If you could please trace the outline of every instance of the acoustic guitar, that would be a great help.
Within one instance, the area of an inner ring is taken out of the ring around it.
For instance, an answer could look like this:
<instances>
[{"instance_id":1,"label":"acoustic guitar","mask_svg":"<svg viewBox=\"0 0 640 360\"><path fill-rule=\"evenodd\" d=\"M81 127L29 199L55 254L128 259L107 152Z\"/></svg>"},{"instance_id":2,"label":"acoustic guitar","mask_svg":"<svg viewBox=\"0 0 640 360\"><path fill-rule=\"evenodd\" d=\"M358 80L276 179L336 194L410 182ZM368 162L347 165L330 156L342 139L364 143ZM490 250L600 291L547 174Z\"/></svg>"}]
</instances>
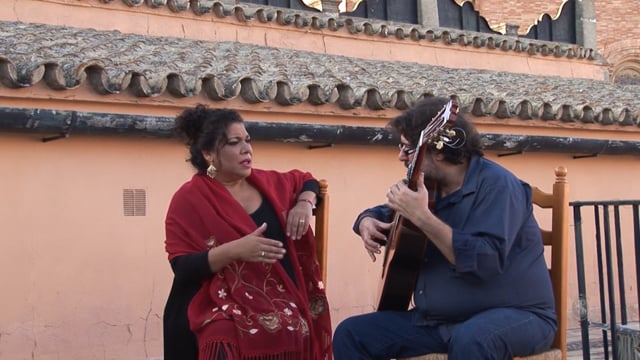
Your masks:
<instances>
[{"instance_id":1,"label":"acoustic guitar","mask_svg":"<svg viewBox=\"0 0 640 360\"><path fill-rule=\"evenodd\" d=\"M425 252L428 240L423 232L405 218L395 213L391 228L385 244L382 273L378 293L377 311L392 310L407 310L411 301L419 272ZM418 177L428 145L435 144L436 148L440 150L443 146L458 147L462 145L466 139L462 130L452 128L459 107L455 100L450 100L438 113L421 132L415 155L409 165L406 180L409 188L416 191ZM431 195L435 195L435 189L429 189Z\"/></svg>"}]
</instances>

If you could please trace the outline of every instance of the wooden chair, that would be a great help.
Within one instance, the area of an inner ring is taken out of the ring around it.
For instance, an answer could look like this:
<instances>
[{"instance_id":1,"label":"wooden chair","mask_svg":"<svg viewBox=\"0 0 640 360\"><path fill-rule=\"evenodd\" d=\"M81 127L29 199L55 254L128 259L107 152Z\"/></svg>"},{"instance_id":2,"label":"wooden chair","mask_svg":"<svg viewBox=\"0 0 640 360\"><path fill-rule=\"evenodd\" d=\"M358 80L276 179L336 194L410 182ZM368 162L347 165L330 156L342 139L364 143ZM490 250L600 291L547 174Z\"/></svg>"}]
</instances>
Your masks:
<instances>
[{"instance_id":1,"label":"wooden chair","mask_svg":"<svg viewBox=\"0 0 640 360\"><path fill-rule=\"evenodd\" d=\"M568 245L569 237L568 232L569 210L569 188L566 180L567 174L567 168L560 166L555 169L556 177L551 194L543 191L537 187L533 187L533 194L532 203L543 209L551 209L551 230L540 228L544 245L551 249L551 265L549 270L553 287L555 303L558 320L558 329L551 350L543 353L525 357L517 357L513 360L567 360L566 336L567 320L567 277ZM403 359L406 360L447 360L447 354L430 354Z\"/></svg>"},{"instance_id":2,"label":"wooden chair","mask_svg":"<svg viewBox=\"0 0 640 360\"><path fill-rule=\"evenodd\" d=\"M319 180L320 191L319 196L321 198L313 212L315 219L314 232L316 243L316 250L324 284L326 288L327 278L327 267L328 245L328 231L329 205L328 182L324 180Z\"/></svg>"}]
</instances>

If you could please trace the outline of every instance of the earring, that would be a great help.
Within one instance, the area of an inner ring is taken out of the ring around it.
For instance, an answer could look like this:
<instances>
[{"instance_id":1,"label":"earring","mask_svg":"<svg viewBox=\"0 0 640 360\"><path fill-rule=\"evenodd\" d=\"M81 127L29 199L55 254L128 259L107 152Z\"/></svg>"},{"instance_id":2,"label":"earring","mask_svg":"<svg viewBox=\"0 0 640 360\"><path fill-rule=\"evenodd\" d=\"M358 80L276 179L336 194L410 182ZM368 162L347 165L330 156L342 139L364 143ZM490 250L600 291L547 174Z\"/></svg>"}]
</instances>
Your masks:
<instances>
[{"instance_id":1,"label":"earring","mask_svg":"<svg viewBox=\"0 0 640 360\"><path fill-rule=\"evenodd\" d=\"M217 174L217 168L211 163L207 169L206 172L208 176L212 179L214 179Z\"/></svg>"}]
</instances>

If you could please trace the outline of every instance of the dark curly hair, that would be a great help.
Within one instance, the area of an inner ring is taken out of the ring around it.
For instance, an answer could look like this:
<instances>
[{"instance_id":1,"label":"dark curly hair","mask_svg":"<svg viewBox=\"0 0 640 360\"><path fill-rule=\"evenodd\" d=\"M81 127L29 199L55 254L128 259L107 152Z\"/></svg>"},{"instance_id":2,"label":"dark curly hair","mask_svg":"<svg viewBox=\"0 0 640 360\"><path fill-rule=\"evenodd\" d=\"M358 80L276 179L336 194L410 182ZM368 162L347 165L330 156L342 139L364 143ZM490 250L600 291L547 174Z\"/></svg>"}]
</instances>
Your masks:
<instances>
[{"instance_id":1,"label":"dark curly hair","mask_svg":"<svg viewBox=\"0 0 640 360\"><path fill-rule=\"evenodd\" d=\"M190 154L189 162L200 172L205 172L209 165L202 153L203 150L208 151L222 147L227 142L226 131L231 124L245 122L237 111L230 109L211 109L201 103L192 108L186 109L176 117L174 130L177 136L182 139L189 148Z\"/></svg>"},{"instance_id":2,"label":"dark curly hair","mask_svg":"<svg viewBox=\"0 0 640 360\"><path fill-rule=\"evenodd\" d=\"M427 97L415 103L412 107L390 121L388 125L397 136L403 135L409 141L412 146L416 146L419 142L421 132L447 103L451 99L440 97ZM483 156L481 137L471 122L466 119L461 113L458 113L455 120L453 127L461 130L465 135L465 141L463 145L457 148L447 146L437 149L435 144L431 144L427 145L430 151L436 151L444 154L445 160L453 164L460 164L473 155Z\"/></svg>"}]
</instances>

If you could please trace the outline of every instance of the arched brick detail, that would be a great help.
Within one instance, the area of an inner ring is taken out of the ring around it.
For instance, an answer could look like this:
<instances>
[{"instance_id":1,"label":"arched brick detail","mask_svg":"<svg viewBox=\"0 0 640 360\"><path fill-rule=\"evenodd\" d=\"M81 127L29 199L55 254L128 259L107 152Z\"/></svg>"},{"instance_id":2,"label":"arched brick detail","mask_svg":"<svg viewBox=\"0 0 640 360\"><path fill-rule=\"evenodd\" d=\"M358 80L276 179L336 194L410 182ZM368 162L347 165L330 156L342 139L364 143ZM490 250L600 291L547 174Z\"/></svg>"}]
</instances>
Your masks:
<instances>
[{"instance_id":1,"label":"arched brick detail","mask_svg":"<svg viewBox=\"0 0 640 360\"><path fill-rule=\"evenodd\" d=\"M612 44L606 47L603 52L603 57L609 65L609 73L610 77L613 82L640 84L640 40L637 40L623 40Z\"/></svg>"},{"instance_id":2,"label":"arched brick detail","mask_svg":"<svg viewBox=\"0 0 640 360\"><path fill-rule=\"evenodd\" d=\"M613 68L612 79L614 83L640 85L640 52L634 58L626 60L618 64Z\"/></svg>"}]
</instances>

